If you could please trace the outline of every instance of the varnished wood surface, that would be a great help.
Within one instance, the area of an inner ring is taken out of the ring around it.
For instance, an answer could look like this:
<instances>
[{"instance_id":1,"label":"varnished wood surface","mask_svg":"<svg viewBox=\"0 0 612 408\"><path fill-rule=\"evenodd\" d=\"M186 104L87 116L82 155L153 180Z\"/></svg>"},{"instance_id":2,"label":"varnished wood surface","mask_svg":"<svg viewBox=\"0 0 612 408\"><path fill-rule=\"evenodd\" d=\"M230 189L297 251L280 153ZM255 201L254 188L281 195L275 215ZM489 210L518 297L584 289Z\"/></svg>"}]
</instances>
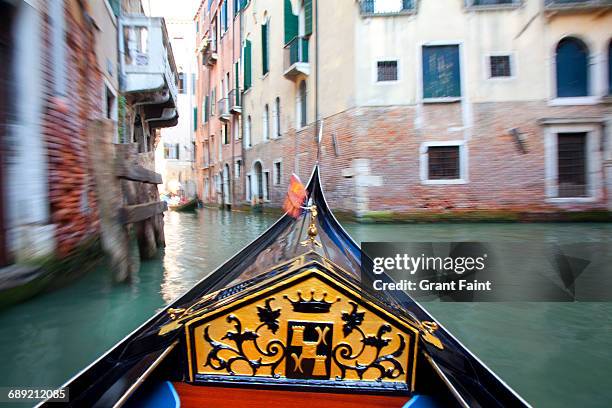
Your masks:
<instances>
[{"instance_id":1,"label":"varnished wood surface","mask_svg":"<svg viewBox=\"0 0 612 408\"><path fill-rule=\"evenodd\" d=\"M258 408L288 408L292 407L315 408L389 408L402 407L410 398L406 396L369 395L350 393L332 393L274 390L264 390L244 388L235 388L204 386L195 386L180 382L173 384L179 396L182 408L202 407L213 408L235 408L239 407Z\"/></svg>"}]
</instances>

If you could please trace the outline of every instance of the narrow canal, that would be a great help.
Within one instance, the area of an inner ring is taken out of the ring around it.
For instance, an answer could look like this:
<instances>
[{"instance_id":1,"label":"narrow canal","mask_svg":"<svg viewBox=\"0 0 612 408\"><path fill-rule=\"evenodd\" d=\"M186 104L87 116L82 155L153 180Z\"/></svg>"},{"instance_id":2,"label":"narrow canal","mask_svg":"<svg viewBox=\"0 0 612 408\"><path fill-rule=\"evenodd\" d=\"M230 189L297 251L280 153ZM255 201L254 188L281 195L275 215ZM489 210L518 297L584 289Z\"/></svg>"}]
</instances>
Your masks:
<instances>
[{"instance_id":1,"label":"narrow canal","mask_svg":"<svg viewBox=\"0 0 612 408\"><path fill-rule=\"evenodd\" d=\"M157 310L185 291L273 223L274 217L202 209L196 214L166 213L166 251L161 259L145 263L135 281L129 285L114 285L108 272L102 266L70 286L0 312L0 387L43 387L58 386L143 322ZM612 303L445 303L429 302L424 305L469 348L535 407L577 406L588 400L590 406L609 407L612 400ZM451 224L379 225L344 223L348 231L357 241L484 241L550 239L560 242L612 241L612 224Z\"/></svg>"}]
</instances>

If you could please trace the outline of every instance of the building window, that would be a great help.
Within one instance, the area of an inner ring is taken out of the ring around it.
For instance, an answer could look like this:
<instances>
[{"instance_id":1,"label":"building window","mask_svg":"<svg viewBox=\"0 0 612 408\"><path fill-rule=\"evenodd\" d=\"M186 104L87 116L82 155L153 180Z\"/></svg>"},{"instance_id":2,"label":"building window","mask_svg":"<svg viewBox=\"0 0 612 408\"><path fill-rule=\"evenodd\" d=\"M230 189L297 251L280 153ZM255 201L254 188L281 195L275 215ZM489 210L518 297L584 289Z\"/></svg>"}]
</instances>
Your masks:
<instances>
[{"instance_id":1,"label":"building window","mask_svg":"<svg viewBox=\"0 0 612 408\"><path fill-rule=\"evenodd\" d=\"M275 162L274 163L274 175L273 173L274 179L274 185L280 185L281 183L282 178L281 167L281 161L277 161Z\"/></svg>"},{"instance_id":2,"label":"building window","mask_svg":"<svg viewBox=\"0 0 612 408\"><path fill-rule=\"evenodd\" d=\"M124 38L125 60L126 65L135 65L144 66L148 64L148 27L126 26L124 28Z\"/></svg>"},{"instance_id":3,"label":"building window","mask_svg":"<svg viewBox=\"0 0 612 408\"><path fill-rule=\"evenodd\" d=\"M557 142L558 160L558 197L586 197L586 132L577 132L575 133L559 133Z\"/></svg>"},{"instance_id":4,"label":"building window","mask_svg":"<svg viewBox=\"0 0 612 408\"><path fill-rule=\"evenodd\" d=\"M442 98L456 98L461 97L460 64L459 49L459 45L443 45L439 46L423 46L422 52L423 76L423 98L427 99Z\"/></svg>"},{"instance_id":5,"label":"building window","mask_svg":"<svg viewBox=\"0 0 612 408\"><path fill-rule=\"evenodd\" d=\"M575 97L588 96L589 77L588 73L589 67L588 61L589 53L587 46L581 40L571 37L567 37L560 41L556 50L556 75L557 97Z\"/></svg>"},{"instance_id":6,"label":"building window","mask_svg":"<svg viewBox=\"0 0 612 408\"><path fill-rule=\"evenodd\" d=\"M244 90L247 91L251 87L252 81L252 75L251 56L252 58L251 51L251 41L247 39L244 46L243 53L243 68L244 72L243 76L244 86Z\"/></svg>"},{"instance_id":7,"label":"building window","mask_svg":"<svg viewBox=\"0 0 612 408\"><path fill-rule=\"evenodd\" d=\"M268 171L264 171L263 176L264 180L263 181L263 198L266 202L270 200L269 190L270 180L270 172Z\"/></svg>"},{"instance_id":8,"label":"building window","mask_svg":"<svg viewBox=\"0 0 612 408\"><path fill-rule=\"evenodd\" d=\"M280 99L278 96L275 100L275 109L274 113L275 129L275 133L276 137L280 137L281 135L281 119L280 121L281 113Z\"/></svg>"},{"instance_id":9,"label":"building window","mask_svg":"<svg viewBox=\"0 0 612 408\"><path fill-rule=\"evenodd\" d=\"M262 76L269 72L269 23L267 19L266 22L262 24L261 28L262 54Z\"/></svg>"},{"instance_id":10,"label":"building window","mask_svg":"<svg viewBox=\"0 0 612 408\"><path fill-rule=\"evenodd\" d=\"M234 119L232 126L233 131L234 141L236 141L240 140L240 123L238 119Z\"/></svg>"},{"instance_id":11,"label":"building window","mask_svg":"<svg viewBox=\"0 0 612 408\"><path fill-rule=\"evenodd\" d=\"M428 148L428 179L433 180L439 180L460 179L460 173L459 146L432 146Z\"/></svg>"},{"instance_id":12,"label":"building window","mask_svg":"<svg viewBox=\"0 0 612 408\"><path fill-rule=\"evenodd\" d=\"M164 146L164 158L167 159L179 159L179 144L173 144L165 143Z\"/></svg>"},{"instance_id":13,"label":"building window","mask_svg":"<svg viewBox=\"0 0 612 408\"><path fill-rule=\"evenodd\" d=\"M371 14L393 14L413 11L415 6L415 0L361 0L361 13L366 15Z\"/></svg>"},{"instance_id":14,"label":"building window","mask_svg":"<svg viewBox=\"0 0 612 408\"><path fill-rule=\"evenodd\" d=\"M223 144L229 144L230 135L229 130L229 125L226 121L222 126L222 138Z\"/></svg>"},{"instance_id":15,"label":"building window","mask_svg":"<svg viewBox=\"0 0 612 408\"><path fill-rule=\"evenodd\" d=\"M244 144L247 148L252 146L251 141L251 127L252 123L251 120L251 116L248 116L246 122L245 121L244 134Z\"/></svg>"},{"instance_id":16,"label":"building window","mask_svg":"<svg viewBox=\"0 0 612 408\"><path fill-rule=\"evenodd\" d=\"M267 104L264 106L263 121L263 141L265 141L269 140L269 107Z\"/></svg>"},{"instance_id":17,"label":"building window","mask_svg":"<svg viewBox=\"0 0 612 408\"><path fill-rule=\"evenodd\" d=\"M224 1L221 7L220 19L221 33L222 35L227 31L228 27L228 1Z\"/></svg>"},{"instance_id":18,"label":"building window","mask_svg":"<svg viewBox=\"0 0 612 408\"><path fill-rule=\"evenodd\" d=\"M106 118L114 120L115 116L115 100L116 100L115 96L109 87L105 86L105 102L106 114Z\"/></svg>"},{"instance_id":19,"label":"building window","mask_svg":"<svg viewBox=\"0 0 612 408\"><path fill-rule=\"evenodd\" d=\"M520 0L467 0L469 6L488 6L503 5L507 5L520 4Z\"/></svg>"},{"instance_id":20,"label":"building window","mask_svg":"<svg viewBox=\"0 0 612 408\"><path fill-rule=\"evenodd\" d=\"M298 116L298 128L306 127L307 121L307 98L306 81L301 81L299 86L297 102L298 107L297 111L298 113L297 118Z\"/></svg>"},{"instance_id":21,"label":"building window","mask_svg":"<svg viewBox=\"0 0 612 408\"><path fill-rule=\"evenodd\" d=\"M185 94L186 92L186 81L185 74L182 72L181 71L178 75L178 92L181 94Z\"/></svg>"},{"instance_id":22,"label":"building window","mask_svg":"<svg viewBox=\"0 0 612 408\"><path fill-rule=\"evenodd\" d=\"M467 182L468 174L467 146L465 142L461 141L433 142L426 142L421 145L420 154L420 176L422 184L463 184Z\"/></svg>"},{"instance_id":23,"label":"building window","mask_svg":"<svg viewBox=\"0 0 612 408\"><path fill-rule=\"evenodd\" d=\"M512 77L511 59L510 55L497 55L489 57L489 78L505 78Z\"/></svg>"},{"instance_id":24,"label":"building window","mask_svg":"<svg viewBox=\"0 0 612 408\"><path fill-rule=\"evenodd\" d=\"M608 95L612 95L612 39L609 43L608 50Z\"/></svg>"},{"instance_id":25,"label":"building window","mask_svg":"<svg viewBox=\"0 0 612 408\"><path fill-rule=\"evenodd\" d=\"M211 91L210 108L210 115L211 117L215 115L216 107L216 88L213 88L212 93Z\"/></svg>"},{"instance_id":26,"label":"building window","mask_svg":"<svg viewBox=\"0 0 612 408\"><path fill-rule=\"evenodd\" d=\"M242 161L241 159L237 159L235 163L235 176L237 179L241 178L242 170Z\"/></svg>"},{"instance_id":27,"label":"building window","mask_svg":"<svg viewBox=\"0 0 612 408\"><path fill-rule=\"evenodd\" d=\"M398 77L398 62L395 60L391 60L387 61L377 61L377 82L392 81L397 81Z\"/></svg>"},{"instance_id":28,"label":"building window","mask_svg":"<svg viewBox=\"0 0 612 408\"><path fill-rule=\"evenodd\" d=\"M247 175L246 180L246 195L245 193L246 199L249 202L253 201L252 200L252 177L251 175Z\"/></svg>"},{"instance_id":29,"label":"building window","mask_svg":"<svg viewBox=\"0 0 612 408\"><path fill-rule=\"evenodd\" d=\"M208 121L209 111L209 96L205 96L202 106L202 122L203 124L207 122Z\"/></svg>"}]
</instances>

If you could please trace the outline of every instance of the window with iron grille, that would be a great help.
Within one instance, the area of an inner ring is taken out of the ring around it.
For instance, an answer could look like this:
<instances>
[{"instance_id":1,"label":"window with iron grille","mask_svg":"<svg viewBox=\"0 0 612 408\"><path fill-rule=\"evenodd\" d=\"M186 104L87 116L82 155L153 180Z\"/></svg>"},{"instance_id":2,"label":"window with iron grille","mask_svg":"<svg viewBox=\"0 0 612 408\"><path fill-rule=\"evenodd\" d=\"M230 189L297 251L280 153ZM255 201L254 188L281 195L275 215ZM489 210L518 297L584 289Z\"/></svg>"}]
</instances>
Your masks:
<instances>
[{"instance_id":1,"label":"window with iron grille","mask_svg":"<svg viewBox=\"0 0 612 408\"><path fill-rule=\"evenodd\" d=\"M489 56L490 74L490 78L497 78L510 77L512 76L511 63L511 59L509 55L500 55L496 56Z\"/></svg>"},{"instance_id":2,"label":"window with iron grille","mask_svg":"<svg viewBox=\"0 0 612 408\"><path fill-rule=\"evenodd\" d=\"M437 180L460 179L460 146L430 146L428 149L428 180Z\"/></svg>"},{"instance_id":3,"label":"window with iron grille","mask_svg":"<svg viewBox=\"0 0 612 408\"><path fill-rule=\"evenodd\" d=\"M398 64L396 60L391 60L387 61L377 61L377 82L392 81L396 81L398 78Z\"/></svg>"},{"instance_id":4,"label":"window with iron grille","mask_svg":"<svg viewBox=\"0 0 612 408\"><path fill-rule=\"evenodd\" d=\"M582 197L586 196L586 133L582 132L576 133L558 133L558 197Z\"/></svg>"}]
</instances>

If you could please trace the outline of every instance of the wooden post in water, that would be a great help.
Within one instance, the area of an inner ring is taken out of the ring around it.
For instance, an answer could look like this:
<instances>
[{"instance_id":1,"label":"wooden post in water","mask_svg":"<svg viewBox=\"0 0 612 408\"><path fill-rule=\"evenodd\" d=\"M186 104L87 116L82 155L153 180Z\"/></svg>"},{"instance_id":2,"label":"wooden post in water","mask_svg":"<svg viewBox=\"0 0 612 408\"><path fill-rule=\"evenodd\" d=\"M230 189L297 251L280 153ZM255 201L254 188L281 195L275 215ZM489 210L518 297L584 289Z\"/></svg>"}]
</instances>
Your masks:
<instances>
[{"instance_id":1,"label":"wooden post in water","mask_svg":"<svg viewBox=\"0 0 612 408\"><path fill-rule=\"evenodd\" d=\"M162 183L161 175L140 165L137 144L112 144L114 122L107 120L94 120L89 128L90 152L100 212L102 246L109 258L114 279L120 282L129 280L139 269L141 259L149 259L156 256L159 247L164 246L163 223L163 213L167 208L166 203L159 200L157 185ZM137 239L138 247L135 254L132 239Z\"/></svg>"}]
</instances>

